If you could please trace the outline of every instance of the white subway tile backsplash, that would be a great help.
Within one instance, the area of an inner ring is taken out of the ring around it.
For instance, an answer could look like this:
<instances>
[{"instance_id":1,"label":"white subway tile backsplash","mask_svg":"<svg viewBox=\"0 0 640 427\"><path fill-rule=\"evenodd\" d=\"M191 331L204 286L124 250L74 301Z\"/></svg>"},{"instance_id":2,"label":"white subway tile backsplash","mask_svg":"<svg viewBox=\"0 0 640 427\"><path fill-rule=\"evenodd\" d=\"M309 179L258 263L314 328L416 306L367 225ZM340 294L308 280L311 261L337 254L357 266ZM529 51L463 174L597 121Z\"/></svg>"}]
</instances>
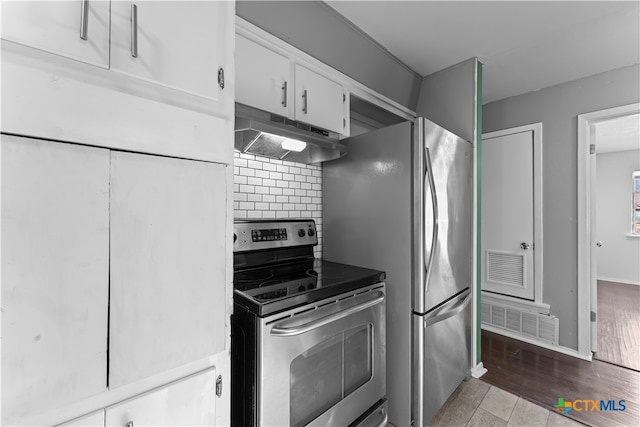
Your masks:
<instances>
[{"instance_id":1,"label":"white subway tile backsplash","mask_svg":"<svg viewBox=\"0 0 640 427\"><path fill-rule=\"evenodd\" d=\"M270 218L313 218L316 222L318 237L318 244L315 249L316 256L320 258L322 247L322 198L321 167L245 154L236 152L234 156L234 217L239 219Z\"/></svg>"},{"instance_id":2,"label":"white subway tile backsplash","mask_svg":"<svg viewBox=\"0 0 640 427\"><path fill-rule=\"evenodd\" d=\"M270 178L270 172L266 170L256 170L256 177L265 178Z\"/></svg>"},{"instance_id":3,"label":"white subway tile backsplash","mask_svg":"<svg viewBox=\"0 0 640 427\"><path fill-rule=\"evenodd\" d=\"M255 176L255 169L248 168L244 167L241 167L240 170L240 175L245 176Z\"/></svg>"}]
</instances>

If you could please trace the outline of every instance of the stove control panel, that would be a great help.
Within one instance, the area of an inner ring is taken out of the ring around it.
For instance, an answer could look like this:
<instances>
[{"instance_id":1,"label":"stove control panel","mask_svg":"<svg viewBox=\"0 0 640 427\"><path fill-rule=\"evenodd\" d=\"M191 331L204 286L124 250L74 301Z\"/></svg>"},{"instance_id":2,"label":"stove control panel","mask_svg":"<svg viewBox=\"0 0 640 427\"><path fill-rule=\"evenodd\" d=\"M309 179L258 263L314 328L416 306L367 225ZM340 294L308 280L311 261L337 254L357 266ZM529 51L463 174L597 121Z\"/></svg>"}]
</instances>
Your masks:
<instances>
[{"instance_id":1,"label":"stove control panel","mask_svg":"<svg viewBox=\"0 0 640 427\"><path fill-rule=\"evenodd\" d=\"M297 220L292 219L290 220L236 220L234 223L234 238L233 249L235 253L240 252L287 247L317 245L317 235L315 221L311 219Z\"/></svg>"}]
</instances>

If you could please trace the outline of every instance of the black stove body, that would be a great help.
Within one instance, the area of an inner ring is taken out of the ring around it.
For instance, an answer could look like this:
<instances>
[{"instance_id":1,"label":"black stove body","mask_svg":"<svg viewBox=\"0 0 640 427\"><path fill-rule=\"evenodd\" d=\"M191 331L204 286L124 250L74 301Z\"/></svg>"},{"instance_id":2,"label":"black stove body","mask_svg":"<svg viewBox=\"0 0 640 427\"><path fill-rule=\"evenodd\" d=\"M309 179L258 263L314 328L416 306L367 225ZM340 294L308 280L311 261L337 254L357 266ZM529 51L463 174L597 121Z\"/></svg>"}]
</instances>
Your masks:
<instances>
[{"instance_id":1,"label":"black stove body","mask_svg":"<svg viewBox=\"0 0 640 427\"><path fill-rule=\"evenodd\" d=\"M380 342L384 337L384 286L385 272L327 261L314 258L313 249L318 242L316 226L313 220L261 220L257 221L235 221L234 226L234 313L232 320L232 426L266 426L269 411L290 411L286 418L288 425L311 425L322 418L318 408L306 412L295 407L299 399L289 397L288 408L264 407L273 405L260 393L269 371L274 371L276 362L269 359L284 359L287 355L269 356L264 349L268 347L266 340L273 339L274 332L266 333L265 326L309 317L313 311L323 315L320 320L344 315L335 312L340 304L361 316L365 315L364 307L369 310L377 310L375 316L377 324L374 336L372 325L366 334L371 335L368 352L373 354L373 338L378 346L383 347ZM366 406L386 416L384 393L384 380L377 371L376 383L382 381L382 391L375 405ZM319 393L308 398L318 401L326 398L329 404L331 399ZM299 333L294 331L280 334L290 337ZM291 380L282 386L289 388ZM313 320L310 324L318 324L319 320Z\"/></svg>"}]
</instances>

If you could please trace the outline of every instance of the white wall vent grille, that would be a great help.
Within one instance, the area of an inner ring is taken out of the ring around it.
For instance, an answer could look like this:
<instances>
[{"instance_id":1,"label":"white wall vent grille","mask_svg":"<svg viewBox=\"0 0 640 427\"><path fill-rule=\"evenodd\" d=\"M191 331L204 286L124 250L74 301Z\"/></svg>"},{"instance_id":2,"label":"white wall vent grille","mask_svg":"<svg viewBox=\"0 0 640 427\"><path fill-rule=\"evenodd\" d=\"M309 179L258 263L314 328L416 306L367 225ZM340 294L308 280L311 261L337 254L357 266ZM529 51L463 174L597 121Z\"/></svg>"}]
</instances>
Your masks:
<instances>
[{"instance_id":1,"label":"white wall vent grille","mask_svg":"<svg viewBox=\"0 0 640 427\"><path fill-rule=\"evenodd\" d=\"M482 323L491 326L507 330L521 335L539 339L557 345L558 343L559 320L556 316L528 311L513 307L482 301Z\"/></svg>"},{"instance_id":2,"label":"white wall vent grille","mask_svg":"<svg viewBox=\"0 0 640 427\"><path fill-rule=\"evenodd\" d=\"M525 260L524 255L490 251L486 251L486 271L488 281L506 285L524 287L525 273Z\"/></svg>"}]
</instances>

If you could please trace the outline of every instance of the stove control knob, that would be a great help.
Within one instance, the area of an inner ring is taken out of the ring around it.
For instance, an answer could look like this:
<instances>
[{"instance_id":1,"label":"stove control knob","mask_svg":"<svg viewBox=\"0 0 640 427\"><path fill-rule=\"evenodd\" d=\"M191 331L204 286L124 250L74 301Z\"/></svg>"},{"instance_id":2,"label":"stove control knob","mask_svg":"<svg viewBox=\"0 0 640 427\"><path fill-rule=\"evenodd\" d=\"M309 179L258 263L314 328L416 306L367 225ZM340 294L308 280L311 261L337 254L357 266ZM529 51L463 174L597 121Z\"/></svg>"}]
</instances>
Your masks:
<instances>
[{"instance_id":1,"label":"stove control knob","mask_svg":"<svg viewBox=\"0 0 640 427\"><path fill-rule=\"evenodd\" d=\"M315 230L313 228L309 228L308 233L309 236L313 237L315 234Z\"/></svg>"},{"instance_id":2,"label":"stove control knob","mask_svg":"<svg viewBox=\"0 0 640 427\"><path fill-rule=\"evenodd\" d=\"M306 234L304 229L299 229L298 234L299 237L304 237L305 235Z\"/></svg>"},{"instance_id":3,"label":"stove control knob","mask_svg":"<svg viewBox=\"0 0 640 427\"><path fill-rule=\"evenodd\" d=\"M304 292L306 289L304 285L300 285L298 289L299 292Z\"/></svg>"}]
</instances>

